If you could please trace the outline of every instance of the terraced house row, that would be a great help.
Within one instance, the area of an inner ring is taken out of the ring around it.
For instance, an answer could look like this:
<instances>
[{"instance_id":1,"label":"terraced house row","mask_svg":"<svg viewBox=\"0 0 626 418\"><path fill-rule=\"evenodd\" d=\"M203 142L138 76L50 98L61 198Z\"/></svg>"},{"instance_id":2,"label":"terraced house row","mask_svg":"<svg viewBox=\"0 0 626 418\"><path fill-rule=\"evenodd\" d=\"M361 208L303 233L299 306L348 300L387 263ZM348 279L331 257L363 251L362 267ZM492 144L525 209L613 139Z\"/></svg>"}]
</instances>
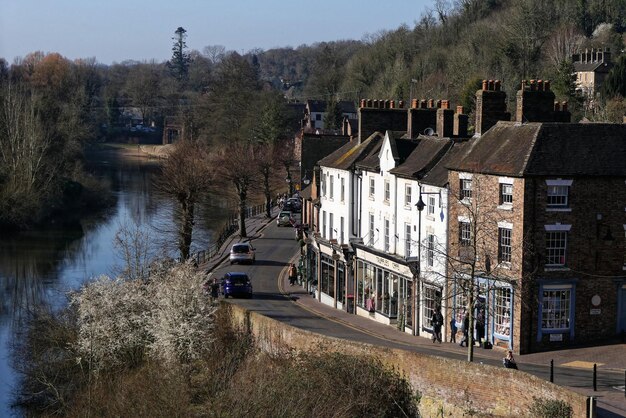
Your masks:
<instances>
[{"instance_id":1,"label":"terraced house row","mask_svg":"<svg viewBox=\"0 0 626 418\"><path fill-rule=\"evenodd\" d=\"M399 331L430 338L432 312L440 306L446 318L445 337L449 338L452 318L460 330L465 313L485 319L485 338L491 345L525 353L583 343L601 343L626 334L626 124L571 123L566 103L557 103L548 81L522 81L513 113L507 112L507 98L498 81L485 81L476 95L476 117L473 136L468 136L468 117L461 106L453 110L448 101L412 100L406 108L403 102L361 100L358 112L358 134L315 164L311 186L303 192L305 207L302 220L310 226L305 242L305 274L314 286L314 295L320 302L396 327Z\"/></svg>"}]
</instances>

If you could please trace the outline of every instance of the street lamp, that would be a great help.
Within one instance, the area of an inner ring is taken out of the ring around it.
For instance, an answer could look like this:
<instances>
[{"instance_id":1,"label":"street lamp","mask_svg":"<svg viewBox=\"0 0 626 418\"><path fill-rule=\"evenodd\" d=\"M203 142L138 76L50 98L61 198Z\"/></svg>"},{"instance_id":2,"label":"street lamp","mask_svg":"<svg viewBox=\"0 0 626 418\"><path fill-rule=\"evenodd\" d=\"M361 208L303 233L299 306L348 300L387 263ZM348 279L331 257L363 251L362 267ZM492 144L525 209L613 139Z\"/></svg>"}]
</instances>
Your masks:
<instances>
[{"instance_id":1,"label":"street lamp","mask_svg":"<svg viewBox=\"0 0 626 418\"><path fill-rule=\"evenodd\" d=\"M418 220L418 252L417 257L416 270L414 275L415 279L415 311L414 332L416 336L419 331L420 321L419 312L421 308L419 301L421 278L421 225L422 213L426 205L422 198L422 195L439 195L439 204L441 208L441 196L440 192L422 192L422 187L419 183L419 197L417 202L415 205L419 213Z\"/></svg>"},{"instance_id":2,"label":"street lamp","mask_svg":"<svg viewBox=\"0 0 626 418\"><path fill-rule=\"evenodd\" d=\"M289 197L292 197L293 195L293 188L292 179L290 174L289 172L285 180L287 182L289 190Z\"/></svg>"},{"instance_id":3,"label":"street lamp","mask_svg":"<svg viewBox=\"0 0 626 418\"><path fill-rule=\"evenodd\" d=\"M303 176L302 183L306 186L308 186L309 185L311 181L308 177L307 174L308 170L306 170L305 173L304 178Z\"/></svg>"}]
</instances>

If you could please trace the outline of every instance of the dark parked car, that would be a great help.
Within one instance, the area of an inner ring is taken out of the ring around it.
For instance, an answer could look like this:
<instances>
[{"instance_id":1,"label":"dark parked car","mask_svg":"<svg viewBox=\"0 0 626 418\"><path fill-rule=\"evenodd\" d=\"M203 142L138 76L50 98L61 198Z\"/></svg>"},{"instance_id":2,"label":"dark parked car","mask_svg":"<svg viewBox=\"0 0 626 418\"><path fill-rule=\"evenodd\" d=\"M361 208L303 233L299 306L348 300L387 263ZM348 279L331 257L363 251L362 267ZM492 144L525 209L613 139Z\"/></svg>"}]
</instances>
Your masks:
<instances>
[{"instance_id":1,"label":"dark parked car","mask_svg":"<svg viewBox=\"0 0 626 418\"><path fill-rule=\"evenodd\" d=\"M228 297L243 297L252 298L253 290L251 282L247 274L238 272L230 272L225 274L222 280L222 293L226 299Z\"/></svg>"}]
</instances>

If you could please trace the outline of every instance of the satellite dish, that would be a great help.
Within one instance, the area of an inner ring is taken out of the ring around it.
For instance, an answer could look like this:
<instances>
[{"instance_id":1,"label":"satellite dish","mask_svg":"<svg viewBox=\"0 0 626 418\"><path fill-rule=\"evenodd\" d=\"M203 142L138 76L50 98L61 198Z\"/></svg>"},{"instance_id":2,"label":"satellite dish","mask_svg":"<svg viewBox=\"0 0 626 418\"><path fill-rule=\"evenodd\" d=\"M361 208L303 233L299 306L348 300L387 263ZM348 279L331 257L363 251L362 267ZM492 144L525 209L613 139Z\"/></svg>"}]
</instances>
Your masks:
<instances>
[{"instance_id":1,"label":"satellite dish","mask_svg":"<svg viewBox=\"0 0 626 418\"><path fill-rule=\"evenodd\" d=\"M433 136L435 132L432 128L429 127L425 129L423 133L428 136Z\"/></svg>"}]
</instances>

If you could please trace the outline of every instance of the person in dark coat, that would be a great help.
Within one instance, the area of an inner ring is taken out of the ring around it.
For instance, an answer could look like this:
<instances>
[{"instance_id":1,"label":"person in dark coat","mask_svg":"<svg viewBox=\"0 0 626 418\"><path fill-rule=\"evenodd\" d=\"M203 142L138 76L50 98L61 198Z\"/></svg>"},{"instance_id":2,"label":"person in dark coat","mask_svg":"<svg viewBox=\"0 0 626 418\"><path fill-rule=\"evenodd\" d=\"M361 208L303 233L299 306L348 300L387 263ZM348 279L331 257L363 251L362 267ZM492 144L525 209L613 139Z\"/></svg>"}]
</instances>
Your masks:
<instances>
[{"instance_id":1,"label":"person in dark coat","mask_svg":"<svg viewBox=\"0 0 626 418\"><path fill-rule=\"evenodd\" d=\"M443 324L443 317L438 306L433 313L431 320L431 324L433 328L432 341L441 343L442 341L441 329Z\"/></svg>"},{"instance_id":2,"label":"person in dark coat","mask_svg":"<svg viewBox=\"0 0 626 418\"><path fill-rule=\"evenodd\" d=\"M456 343L456 335L457 331L456 320L453 315L450 321L450 342L455 343Z\"/></svg>"},{"instance_id":3,"label":"person in dark coat","mask_svg":"<svg viewBox=\"0 0 626 418\"><path fill-rule=\"evenodd\" d=\"M478 346L482 346L482 341L485 335L485 314L484 309L480 309L478 312L476 319L476 326L475 324L476 331L476 335Z\"/></svg>"}]
</instances>

